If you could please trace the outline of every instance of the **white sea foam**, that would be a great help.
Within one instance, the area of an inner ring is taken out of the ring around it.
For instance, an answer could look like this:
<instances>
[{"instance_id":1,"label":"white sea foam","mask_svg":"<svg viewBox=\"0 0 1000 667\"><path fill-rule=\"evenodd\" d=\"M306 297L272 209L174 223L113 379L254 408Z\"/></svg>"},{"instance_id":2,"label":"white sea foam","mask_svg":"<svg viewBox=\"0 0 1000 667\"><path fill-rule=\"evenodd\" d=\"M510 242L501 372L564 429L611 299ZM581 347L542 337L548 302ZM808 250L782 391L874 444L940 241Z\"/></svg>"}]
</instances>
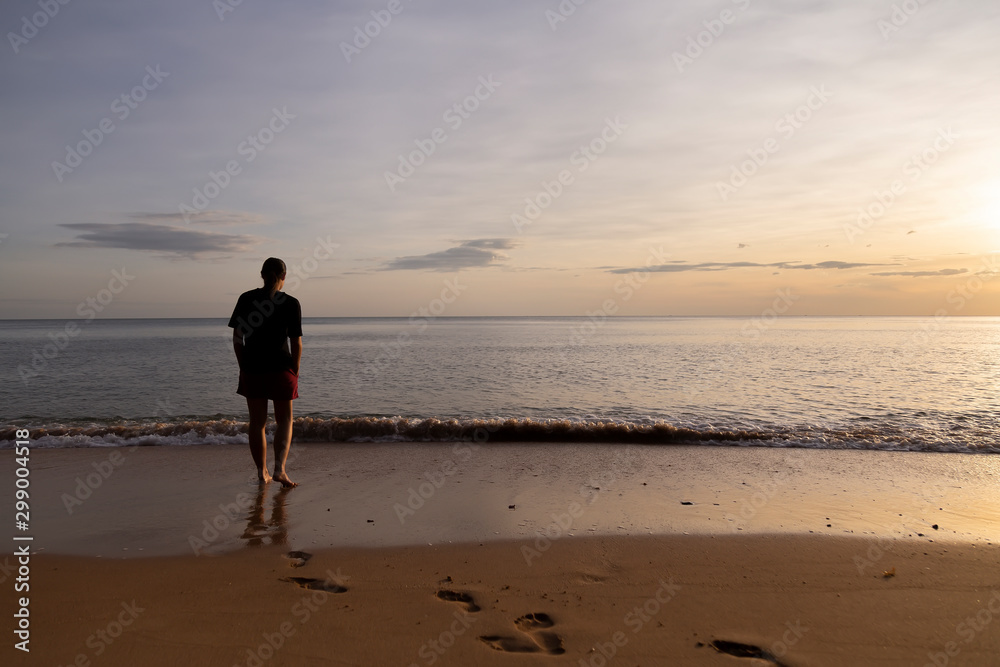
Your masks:
<instances>
[{"instance_id":1,"label":"white sea foam","mask_svg":"<svg viewBox=\"0 0 1000 667\"><path fill-rule=\"evenodd\" d=\"M798 429L754 427L727 428L716 425L680 425L648 419L626 420L507 418L445 418L368 417L296 418L293 428L293 440L299 442L472 442L483 444L511 442L636 444L655 446L695 444L712 445L822 448L827 449L870 449L902 451L1000 453L1000 446L975 435L942 438L931 432L909 432L898 427L865 425L856 429L839 429L811 426ZM247 444L246 423L235 418L170 422L142 421L109 424L91 423L29 426L32 446L43 448L78 447L165 446L219 444ZM0 448L13 446L14 428L0 429Z\"/></svg>"}]
</instances>

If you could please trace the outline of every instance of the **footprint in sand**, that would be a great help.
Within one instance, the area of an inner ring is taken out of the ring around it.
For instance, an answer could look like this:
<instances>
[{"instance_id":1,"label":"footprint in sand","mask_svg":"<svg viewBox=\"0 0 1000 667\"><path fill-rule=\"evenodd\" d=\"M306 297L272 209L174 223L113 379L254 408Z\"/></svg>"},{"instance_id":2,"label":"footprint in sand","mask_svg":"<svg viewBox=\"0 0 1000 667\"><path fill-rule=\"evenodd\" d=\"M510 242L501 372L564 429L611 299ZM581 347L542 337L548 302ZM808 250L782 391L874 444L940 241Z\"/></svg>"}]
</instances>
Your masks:
<instances>
[{"instance_id":1,"label":"footprint in sand","mask_svg":"<svg viewBox=\"0 0 1000 667\"><path fill-rule=\"evenodd\" d=\"M303 588L311 590L319 590L331 593L346 593L348 589L333 582L319 579L303 577L287 577L280 580L283 581L294 583Z\"/></svg>"},{"instance_id":2,"label":"footprint in sand","mask_svg":"<svg viewBox=\"0 0 1000 667\"><path fill-rule=\"evenodd\" d=\"M291 551L283 556L288 559L291 567L296 568L304 566L308 560L312 558L312 554L302 551Z\"/></svg>"},{"instance_id":3,"label":"footprint in sand","mask_svg":"<svg viewBox=\"0 0 1000 667\"><path fill-rule=\"evenodd\" d=\"M776 657L769 652L756 646L742 643L723 640L714 640L709 644L718 652L738 657L751 658L768 661L779 667L786 667Z\"/></svg>"},{"instance_id":4,"label":"footprint in sand","mask_svg":"<svg viewBox=\"0 0 1000 667\"><path fill-rule=\"evenodd\" d=\"M437 592L436 596L443 601L456 602L465 606L467 612L473 613L480 611L480 607L475 602L472 596L466 593L459 592L443 589Z\"/></svg>"},{"instance_id":5,"label":"footprint in sand","mask_svg":"<svg viewBox=\"0 0 1000 667\"><path fill-rule=\"evenodd\" d=\"M544 652L550 655L560 655L565 653L562 640L556 633L547 631L556 624L546 613L538 612L524 615L514 621L514 625L517 630L526 635L528 639L515 637L494 635L490 636L479 636L480 640L495 650L514 653L533 653Z\"/></svg>"}]
</instances>

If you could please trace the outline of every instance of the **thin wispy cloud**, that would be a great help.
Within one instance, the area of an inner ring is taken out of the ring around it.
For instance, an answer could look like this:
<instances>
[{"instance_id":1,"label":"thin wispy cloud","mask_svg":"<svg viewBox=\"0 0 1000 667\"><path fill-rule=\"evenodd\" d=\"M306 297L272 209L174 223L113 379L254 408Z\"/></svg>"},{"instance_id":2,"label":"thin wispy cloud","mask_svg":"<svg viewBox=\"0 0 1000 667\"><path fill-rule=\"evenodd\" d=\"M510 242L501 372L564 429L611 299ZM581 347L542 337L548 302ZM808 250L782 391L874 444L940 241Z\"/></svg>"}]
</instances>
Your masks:
<instances>
[{"instance_id":1,"label":"thin wispy cloud","mask_svg":"<svg viewBox=\"0 0 1000 667\"><path fill-rule=\"evenodd\" d=\"M383 271L408 270L453 271L474 268L482 268L494 266L509 258L503 251L515 247L516 243L510 239L494 238L496 239L479 239L466 241L457 246L444 250L421 255L399 257L389 261L379 268Z\"/></svg>"},{"instance_id":2,"label":"thin wispy cloud","mask_svg":"<svg viewBox=\"0 0 1000 667\"><path fill-rule=\"evenodd\" d=\"M127 216L131 219L141 221L162 222L184 224L204 224L220 226L233 226L263 224L266 220L264 216L250 212L240 211L214 210L208 210L192 213L164 213L146 212L132 213Z\"/></svg>"},{"instance_id":3,"label":"thin wispy cloud","mask_svg":"<svg viewBox=\"0 0 1000 667\"><path fill-rule=\"evenodd\" d=\"M569 315L589 313L623 272L656 271L639 298L622 305L621 314L744 314L764 279L774 273L802 294L825 294L848 275L867 279L844 299L811 302L811 313L933 313L940 298L932 276L868 276L868 272L936 271L964 263L950 256L994 246L1000 89L992 84L1000 52L1000 3L926 2L887 33L878 22L893 22L893 0L877 5L865 0L702 3L644 0L626 3L513 0L503 3L406 2L374 36L371 5L290 0L283 3L135 3L124 13L120 3L97 0L67 7L0 63L6 123L0 128L0 200L3 206L0 282L31 279L49 316L82 277L96 281L102 269L83 248L141 252L154 270L166 261L193 258L190 275L202 284L224 283L228 274L217 258L258 264L261 252L291 260L310 257L320 238L339 245L338 257L309 275L340 275L340 281L304 281L302 295L315 315L384 315L409 312L424 302L439 272L477 271L478 286L455 304L451 313ZM178 306L166 283L143 293L149 313L185 316L212 301L211 289ZM0 23L19 35L30 4L0 2ZM666 248L679 261L644 267L647 246ZM962 313L991 313L1000 282ZM0 317L21 317L27 311L0 299ZM51 221L140 225L61 227ZM909 284L908 301L882 286ZM718 24L723 4L732 12L730 23ZM531 221L518 234L514 216ZM403 179L390 191L385 174ZM514 252L508 236L525 241Z\"/></svg>"},{"instance_id":4,"label":"thin wispy cloud","mask_svg":"<svg viewBox=\"0 0 1000 667\"><path fill-rule=\"evenodd\" d=\"M959 275L968 273L968 269L943 269L935 271L930 271L926 270L922 271L881 272L873 273L870 275L879 276L896 276L919 277L948 276Z\"/></svg>"},{"instance_id":5,"label":"thin wispy cloud","mask_svg":"<svg viewBox=\"0 0 1000 667\"><path fill-rule=\"evenodd\" d=\"M179 257L194 258L205 255L232 254L249 251L259 244L262 239L248 235L231 235L150 223L69 223L59 225L77 233L76 240L56 243L55 246L83 248L113 248L161 253Z\"/></svg>"},{"instance_id":6,"label":"thin wispy cloud","mask_svg":"<svg viewBox=\"0 0 1000 667\"><path fill-rule=\"evenodd\" d=\"M724 271L745 268L777 268L787 270L840 270L892 265L881 263L867 263L836 261L826 261L815 263L787 262L765 263L748 262L744 261L736 262L717 262L687 263L680 261L674 261L663 264L644 267L621 268L611 269L610 273L623 274L647 271L657 273L675 273L693 271Z\"/></svg>"}]
</instances>

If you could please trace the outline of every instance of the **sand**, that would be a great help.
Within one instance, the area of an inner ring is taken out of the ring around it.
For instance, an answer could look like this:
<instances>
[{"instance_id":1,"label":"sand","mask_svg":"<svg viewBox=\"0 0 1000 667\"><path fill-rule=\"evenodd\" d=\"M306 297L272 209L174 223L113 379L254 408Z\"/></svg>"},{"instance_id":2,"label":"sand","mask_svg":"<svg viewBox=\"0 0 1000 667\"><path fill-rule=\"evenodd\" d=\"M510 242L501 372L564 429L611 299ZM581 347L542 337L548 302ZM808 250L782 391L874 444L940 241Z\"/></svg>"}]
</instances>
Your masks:
<instances>
[{"instance_id":1,"label":"sand","mask_svg":"<svg viewBox=\"0 0 1000 667\"><path fill-rule=\"evenodd\" d=\"M482 448L466 458L450 445L301 445L291 470L303 485L284 493L273 486L260 495L247 478L249 456L242 447L159 447L113 450L33 450L34 550L30 560L30 655L4 646L4 664L85 665L537 665L901 665L992 664L1000 653L1000 553L997 546L996 465L990 456L725 448L613 448L523 445ZM75 482L107 471L111 470L80 504L73 503ZM14 557L6 558L0 576L12 600ZM16 620L7 612L0 628L11 639Z\"/></svg>"}]
</instances>

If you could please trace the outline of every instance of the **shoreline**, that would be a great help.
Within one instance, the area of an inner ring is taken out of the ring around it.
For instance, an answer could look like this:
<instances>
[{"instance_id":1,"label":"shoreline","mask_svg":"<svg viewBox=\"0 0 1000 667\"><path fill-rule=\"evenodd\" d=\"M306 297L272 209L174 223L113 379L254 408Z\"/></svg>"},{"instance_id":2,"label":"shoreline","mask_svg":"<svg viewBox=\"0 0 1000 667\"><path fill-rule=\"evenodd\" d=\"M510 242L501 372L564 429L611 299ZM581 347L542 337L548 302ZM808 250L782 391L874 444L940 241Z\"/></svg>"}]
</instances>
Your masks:
<instances>
[{"instance_id":1,"label":"shoreline","mask_svg":"<svg viewBox=\"0 0 1000 667\"><path fill-rule=\"evenodd\" d=\"M816 449L935 453L1000 454L997 444L953 433L911 443L904 430L826 425L790 431L759 425L723 423L715 425L617 417L579 419L463 417L409 416L316 417L308 415L293 418L293 441L300 444L393 446L434 444L505 445L530 444L535 446L578 445L676 447L704 446L717 447L766 447L782 449ZM201 419L187 417L177 421L147 418L100 420L71 420L67 423L29 425L18 419L0 430L0 451L13 447L17 429L30 430L33 447L40 449L223 445L246 445L246 414L217 414Z\"/></svg>"}]
</instances>

